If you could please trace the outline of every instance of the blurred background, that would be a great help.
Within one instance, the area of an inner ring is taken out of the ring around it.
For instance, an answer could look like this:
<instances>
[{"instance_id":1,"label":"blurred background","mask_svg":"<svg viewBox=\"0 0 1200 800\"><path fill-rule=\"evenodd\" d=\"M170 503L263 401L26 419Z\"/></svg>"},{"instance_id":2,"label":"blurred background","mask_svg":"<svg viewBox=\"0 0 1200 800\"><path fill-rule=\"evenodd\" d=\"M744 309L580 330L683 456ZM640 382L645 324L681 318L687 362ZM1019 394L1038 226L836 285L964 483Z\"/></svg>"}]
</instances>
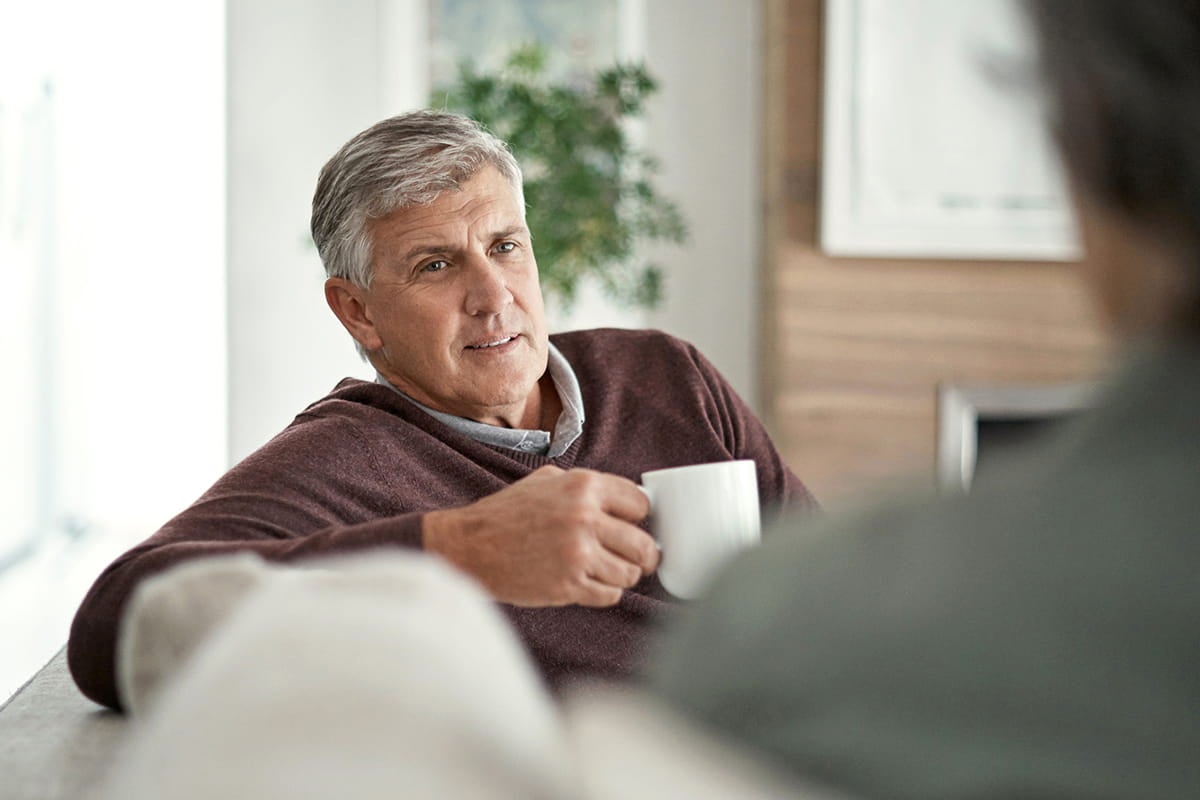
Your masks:
<instances>
[{"instance_id":1,"label":"blurred background","mask_svg":"<svg viewBox=\"0 0 1200 800\"><path fill-rule=\"evenodd\" d=\"M612 303L590 286L559 326L653 325L697 342L753 403L757 397L761 79L761 8L733 0L712 3L698 19L690 3L607 0L485 2L462 0L204 0L168 4L139 0L97 4L76 0L1 0L0 19L0 260L8 302L3 316L0 484L6 521L0 539L0 690L4 697L64 643L70 616L93 578L115 555L151 533L345 375L370 376L323 300L323 271L308 233L309 206L319 167L352 135L385 116L426 105L433 86L451 79L463 57L494 69L521 43L542 42L552 71L596 69L621 61L645 61L664 87L631 135L661 158L660 192L675 199L694 229L687 248L671 247L655 258L668 274L665 301L651 312Z\"/></svg>"},{"instance_id":2,"label":"blurred background","mask_svg":"<svg viewBox=\"0 0 1200 800\"><path fill-rule=\"evenodd\" d=\"M541 42L552 70L596 69L618 62L643 61L661 87L629 134L662 162L656 187L677 204L690 229L688 240L648 253L664 270L664 301L655 309L630 308L586 286L573 310L554 314L559 327L654 326L695 342L766 421L789 463L828 508L852 503L897 477L934 484L939 388L947 384L1037 384L1091 379L1108 364L1108 348L1069 261L875 247L869 256L823 246L819 222L830 110L822 101L832 76L827 25L834 9L852 10L867 33L879 2L848 0L278 0L180 1L0 0L0 262L6 294L0 355L6 389L0 402L0 654L0 698L5 698L62 646L73 611L97 573L120 552L147 536L344 376L370 376L322 297L323 270L308 235L309 204L320 165L350 136L385 116L426 105L432 87L451 79L462 57L495 68L518 44ZM945 19L958 0L893 0L928 18ZM919 106L904 105L909 120L929 120Z\"/></svg>"}]
</instances>

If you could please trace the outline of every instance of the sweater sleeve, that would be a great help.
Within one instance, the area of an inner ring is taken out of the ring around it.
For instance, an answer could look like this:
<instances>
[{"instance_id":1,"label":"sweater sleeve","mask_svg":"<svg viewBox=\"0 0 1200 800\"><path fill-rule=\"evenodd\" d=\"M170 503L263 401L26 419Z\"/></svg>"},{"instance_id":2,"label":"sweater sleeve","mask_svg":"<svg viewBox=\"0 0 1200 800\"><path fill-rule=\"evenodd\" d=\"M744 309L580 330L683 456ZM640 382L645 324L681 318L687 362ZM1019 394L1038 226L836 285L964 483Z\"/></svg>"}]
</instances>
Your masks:
<instances>
[{"instance_id":1,"label":"sweater sleeve","mask_svg":"<svg viewBox=\"0 0 1200 800\"><path fill-rule=\"evenodd\" d=\"M760 420L709 360L693 346L687 344L689 354L703 378L714 404L715 423L726 440L725 445L735 458L752 460L756 462L760 499L765 511L771 514L817 511L819 507L816 501L804 484L785 463Z\"/></svg>"},{"instance_id":2,"label":"sweater sleeve","mask_svg":"<svg viewBox=\"0 0 1200 800\"><path fill-rule=\"evenodd\" d=\"M148 576L191 558L250 551L268 560L283 561L383 547L421 548L422 510L404 510L372 462L370 448L363 446L352 426L336 420L311 420L292 426L227 473L209 491L144 542L124 554L100 574L75 615L68 642L68 663L77 685L87 697L105 706L120 709L115 676L115 652L121 612L136 586Z\"/></svg>"}]
</instances>

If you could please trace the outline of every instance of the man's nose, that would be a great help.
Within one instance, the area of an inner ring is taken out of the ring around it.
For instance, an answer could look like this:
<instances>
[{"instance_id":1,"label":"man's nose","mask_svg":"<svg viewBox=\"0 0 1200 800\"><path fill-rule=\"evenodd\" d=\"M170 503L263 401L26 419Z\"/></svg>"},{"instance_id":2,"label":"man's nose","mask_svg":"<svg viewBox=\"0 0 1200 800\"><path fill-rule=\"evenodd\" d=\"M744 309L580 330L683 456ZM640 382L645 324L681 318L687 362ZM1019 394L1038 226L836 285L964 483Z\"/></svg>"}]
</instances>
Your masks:
<instances>
[{"instance_id":1,"label":"man's nose","mask_svg":"<svg viewBox=\"0 0 1200 800\"><path fill-rule=\"evenodd\" d=\"M495 264L489 258L473 258L472 267L468 272L468 284L465 301L465 309L471 316L497 314L514 301L507 285L507 277L502 266Z\"/></svg>"}]
</instances>

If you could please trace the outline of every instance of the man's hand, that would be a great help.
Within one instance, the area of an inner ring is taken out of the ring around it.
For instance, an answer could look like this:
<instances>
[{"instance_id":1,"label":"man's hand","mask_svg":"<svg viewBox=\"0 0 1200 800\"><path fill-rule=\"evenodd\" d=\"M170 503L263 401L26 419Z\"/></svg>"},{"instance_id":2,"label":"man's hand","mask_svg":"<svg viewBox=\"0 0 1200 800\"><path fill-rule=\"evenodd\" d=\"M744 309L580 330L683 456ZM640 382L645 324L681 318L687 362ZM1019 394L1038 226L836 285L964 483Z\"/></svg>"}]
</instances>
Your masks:
<instances>
[{"instance_id":1,"label":"man's hand","mask_svg":"<svg viewBox=\"0 0 1200 800\"><path fill-rule=\"evenodd\" d=\"M426 513L423 522L424 548L438 554L478 579L497 600L521 606L551 606L575 604L602 608L617 603L623 591L657 568L660 555L652 538L634 524L649 514L649 501L636 484L622 477L583 469L567 471L548 465L500 491L465 507Z\"/></svg>"}]
</instances>

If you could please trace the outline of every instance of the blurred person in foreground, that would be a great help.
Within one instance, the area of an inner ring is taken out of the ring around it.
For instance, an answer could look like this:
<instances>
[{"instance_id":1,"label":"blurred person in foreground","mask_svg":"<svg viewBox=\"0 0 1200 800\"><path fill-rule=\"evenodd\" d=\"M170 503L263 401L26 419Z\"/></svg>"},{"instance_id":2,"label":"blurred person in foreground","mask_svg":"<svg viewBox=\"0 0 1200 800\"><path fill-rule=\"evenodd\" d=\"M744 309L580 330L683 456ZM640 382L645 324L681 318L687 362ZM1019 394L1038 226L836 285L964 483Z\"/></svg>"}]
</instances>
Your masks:
<instances>
[{"instance_id":1,"label":"blurred person in foreground","mask_svg":"<svg viewBox=\"0 0 1200 800\"><path fill-rule=\"evenodd\" d=\"M654 665L652 684L671 705L773 762L857 797L917 798L1014 797L1200 797L1200 391L1200 1L1045 0L1022 7L1035 32L1049 122L1067 170L1086 253L1082 267L1105 316L1126 347L1121 371L1084 418L976 481L970 495L869 511L797 536L775 536L724 571L703 603L690 610Z\"/></svg>"},{"instance_id":2,"label":"blurred person in foreground","mask_svg":"<svg viewBox=\"0 0 1200 800\"><path fill-rule=\"evenodd\" d=\"M548 334L518 165L504 143L465 117L426 110L386 119L348 141L322 169L313 201L312 233L327 273L325 299L378 375L374 382L347 379L300 413L285 430L233 468L191 506L103 571L82 604L72 626L68 651L71 672L84 695L119 709L116 650L121 616L134 589L149 576L194 558L247 552L276 563L381 549L435 553L478 582L502 608L550 686L581 678L622 678L640 665L645 634L671 600L655 576L659 553L644 523L650 504L635 482L649 469L749 458L756 462L762 506L807 507L809 492L783 462L759 421L707 359L688 343L656 331L603 330Z\"/></svg>"}]
</instances>

